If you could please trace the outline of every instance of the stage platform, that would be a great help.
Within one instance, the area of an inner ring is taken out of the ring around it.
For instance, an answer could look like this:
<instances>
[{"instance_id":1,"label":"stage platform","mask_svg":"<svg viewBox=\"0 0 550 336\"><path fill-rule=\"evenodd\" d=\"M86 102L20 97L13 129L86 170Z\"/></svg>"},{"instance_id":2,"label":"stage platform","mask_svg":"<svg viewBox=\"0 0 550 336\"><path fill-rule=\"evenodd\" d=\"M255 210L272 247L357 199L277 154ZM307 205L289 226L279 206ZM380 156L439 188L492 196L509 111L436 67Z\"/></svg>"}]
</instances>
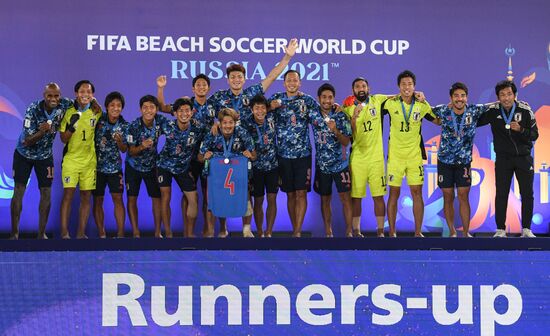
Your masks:
<instances>
[{"instance_id":1,"label":"stage platform","mask_svg":"<svg viewBox=\"0 0 550 336\"><path fill-rule=\"evenodd\" d=\"M191 250L319 250L460 250L479 250L508 251L517 250L546 251L550 250L550 238L546 237L528 238L513 237L503 238L494 238L486 236L473 238L450 238L434 237L416 238L412 237L384 238L367 237L363 238L219 238L173 238L169 239L141 238L137 239L129 238L116 239L112 238L104 239L74 239L66 240L58 239L38 240L34 239L0 240L0 251L8 252L27 251L112 251Z\"/></svg>"}]
</instances>

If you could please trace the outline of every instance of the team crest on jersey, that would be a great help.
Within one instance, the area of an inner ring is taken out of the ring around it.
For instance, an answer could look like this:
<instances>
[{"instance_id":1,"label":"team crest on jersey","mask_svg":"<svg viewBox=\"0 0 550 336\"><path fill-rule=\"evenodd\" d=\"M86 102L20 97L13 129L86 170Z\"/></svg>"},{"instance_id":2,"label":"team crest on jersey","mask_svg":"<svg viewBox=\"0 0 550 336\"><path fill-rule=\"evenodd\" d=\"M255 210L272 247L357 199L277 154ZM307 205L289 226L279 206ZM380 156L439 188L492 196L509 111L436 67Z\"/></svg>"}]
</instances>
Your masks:
<instances>
[{"instance_id":1,"label":"team crest on jersey","mask_svg":"<svg viewBox=\"0 0 550 336\"><path fill-rule=\"evenodd\" d=\"M127 142L129 143L133 143L134 142L133 140L133 136L130 134L128 134L126 138L127 138Z\"/></svg>"},{"instance_id":2,"label":"team crest on jersey","mask_svg":"<svg viewBox=\"0 0 550 336\"><path fill-rule=\"evenodd\" d=\"M96 123L96 119L95 118L91 118L90 121L90 127L93 127L91 128L95 127Z\"/></svg>"},{"instance_id":3,"label":"team crest on jersey","mask_svg":"<svg viewBox=\"0 0 550 336\"><path fill-rule=\"evenodd\" d=\"M301 113L305 113L307 109L305 102L302 100L300 100L299 103L299 110Z\"/></svg>"},{"instance_id":4,"label":"team crest on jersey","mask_svg":"<svg viewBox=\"0 0 550 336\"><path fill-rule=\"evenodd\" d=\"M249 97L245 95L242 98L243 105L245 106L249 106Z\"/></svg>"},{"instance_id":5,"label":"team crest on jersey","mask_svg":"<svg viewBox=\"0 0 550 336\"><path fill-rule=\"evenodd\" d=\"M241 140L238 138L236 139L235 140L233 145L233 149L234 151L238 151L238 148L239 150L241 143L240 145Z\"/></svg>"},{"instance_id":6,"label":"team crest on jersey","mask_svg":"<svg viewBox=\"0 0 550 336\"><path fill-rule=\"evenodd\" d=\"M522 121L522 114L520 113L515 113L514 117L514 121L518 122L518 123Z\"/></svg>"},{"instance_id":7,"label":"team crest on jersey","mask_svg":"<svg viewBox=\"0 0 550 336\"><path fill-rule=\"evenodd\" d=\"M31 120L29 119L25 119L24 123L24 127L27 128L29 128L31 125Z\"/></svg>"},{"instance_id":8,"label":"team crest on jersey","mask_svg":"<svg viewBox=\"0 0 550 336\"><path fill-rule=\"evenodd\" d=\"M376 110L377 109L373 108L368 111L370 111L370 115L373 117L376 116Z\"/></svg>"},{"instance_id":9,"label":"team crest on jersey","mask_svg":"<svg viewBox=\"0 0 550 336\"><path fill-rule=\"evenodd\" d=\"M467 114L465 117L465 122L464 120L465 125L471 125L472 123L472 116L471 114Z\"/></svg>"},{"instance_id":10,"label":"team crest on jersey","mask_svg":"<svg viewBox=\"0 0 550 336\"><path fill-rule=\"evenodd\" d=\"M419 121L420 119L420 113L418 112L413 112L413 115L412 116L414 121Z\"/></svg>"},{"instance_id":11,"label":"team crest on jersey","mask_svg":"<svg viewBox=\"0 0 550 336\"><path fill-rule=\"evenodd\" d=\"M215 115L215 110L213 106L209 105L208 104L207 111L208 109L208 113L210 117L214 117Z\"/></svg>"},{"instance_id":12,"label":"team crest on jersey","mask_svg":"<svg viewBox=\"0 0 550 336\"><path fill-rule=\"evenodd\" d=\"M194 144L195 143L195 139L194 134L190 134L190 135L187 140L187 145L190 146Z\"/></svg>"}]
</instances>

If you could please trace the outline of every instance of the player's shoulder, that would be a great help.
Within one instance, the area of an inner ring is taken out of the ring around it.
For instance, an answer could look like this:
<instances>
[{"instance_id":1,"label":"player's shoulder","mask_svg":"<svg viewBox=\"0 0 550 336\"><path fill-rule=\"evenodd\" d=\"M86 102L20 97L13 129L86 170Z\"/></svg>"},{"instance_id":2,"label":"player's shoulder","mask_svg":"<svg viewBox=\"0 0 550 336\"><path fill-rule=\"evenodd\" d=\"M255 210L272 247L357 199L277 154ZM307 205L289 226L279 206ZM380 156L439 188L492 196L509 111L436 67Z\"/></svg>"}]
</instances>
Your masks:
<instances>
[{"instance_id":1,"label":"player's shoulder","mask_svg":"<svg viewBox=\"0 0 550 336\"><path fill-rule=\"evenodd\" d=\"M519 101L518 99L518 104L517 106L522 109L529 110L527 111L532 111L532 110L530 106L527 102L523 101Z\"/></svg>"}]
</instances>

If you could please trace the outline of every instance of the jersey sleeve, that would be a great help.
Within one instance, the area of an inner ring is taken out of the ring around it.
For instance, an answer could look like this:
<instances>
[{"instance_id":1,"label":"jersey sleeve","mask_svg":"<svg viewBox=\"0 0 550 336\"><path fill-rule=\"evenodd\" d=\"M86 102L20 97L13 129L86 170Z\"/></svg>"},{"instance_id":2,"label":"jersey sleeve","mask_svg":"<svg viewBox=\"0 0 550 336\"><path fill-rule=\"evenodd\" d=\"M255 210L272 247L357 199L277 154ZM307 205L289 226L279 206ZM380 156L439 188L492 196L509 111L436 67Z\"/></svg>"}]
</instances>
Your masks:
<instances>
[{"instance_id":1,"label":"jersey sleeve","mask_svg":"<svg viewBox=\"0 0 550 336\"><path fill-rule=\"evenodd\" d=\"M350 138L352 134L351 125L348 119L344 113L342 112L341 112L337 114L335 119L336 125L341 134Z\"/></svg>"},{"instance_id":2,"label":"jersey sleeve","mask_svg":"<svg viewBox=\"0 0 550 336\"><path fill-rule=\"evenodd\" d=\"M34 104L32 104L27 108L25 113L23 125L23 129L24 137L26 137L31 135L35 133L38 128L38 121L35 113L37 110L38 105Z\"/></svg>"},{"instance_id":3,"label":"jersey sleeve","mask_svg":"<svg viewBox=\"0 0 550 336\"><path fill-rule=\"evenodd\" d=\"M125 139L124 143L127 145L131 146L135 146L136 144L137 139L139 135L137 133L137 128L135 122L132 122L132 123L128 125L125 135L124 139Z\"/></svg>"},{"instance_id":4,"label":"jersey sleeve","mask_svg":"<svg viewBox=\"0 0 550 336\"><path fill-rule=\"evenodd\" d=\"M70 117L73 115L72 111L74 110L70 109L65 113L65 114L61 122L61 124L59 130L61 132L65 132L67 126L70 121Z\"/></svg>"},{"instance_id":5,"label":"jersey sleeve","mask_svg":"<svg viewBox=\"0 0 550 336\"><path fill-rule=\"evenodd\" d=\"M431 106L429 105L427 101L423 103L422 104L421 113L423 118L427 119L428 121L432 121L436 119L437 117L432 110Z\"/></svg>"},{"instance_id":6,"label":"jersey sleeve","mask_svg":"<svg viewBox=\"0 0 550 336\"><path fill-rule=\"evenodd\" d=\"M214 138L214 136L210 133L208 133L204 138L200 146L199 153L203 155L208 151L209 151L212 145Z\"/></svg>"}]
</instances>

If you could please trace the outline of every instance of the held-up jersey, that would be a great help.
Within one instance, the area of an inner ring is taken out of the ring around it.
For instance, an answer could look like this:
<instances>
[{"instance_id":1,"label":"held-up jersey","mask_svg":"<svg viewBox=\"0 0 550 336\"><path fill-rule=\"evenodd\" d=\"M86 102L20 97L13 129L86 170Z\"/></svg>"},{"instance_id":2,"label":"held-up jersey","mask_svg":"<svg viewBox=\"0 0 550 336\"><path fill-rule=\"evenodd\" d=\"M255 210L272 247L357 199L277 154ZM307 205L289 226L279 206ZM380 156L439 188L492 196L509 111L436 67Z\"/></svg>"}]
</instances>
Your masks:
<instances>
[{"instance_id":1,"label":"held-up jersey","mask_svg":"<svg viewBox=\"0 0 550 336\"><path fill-rule=\"evenodd\" d=\"M245 120L242 121L241 126L247 130L251 137L254 143L257 156L256 160L252 162L253 169L254 168L261 171L269 171L277 168L278 166L277 154L275 121L273 113L269 112L266 116L263 124L259 125L255 122L254 118Z\"/></svg>"},{"instance_id":2,"label":"held-up jersey","mask_svg":"<svg viewBox=\"0 0 550 336\"><path fill-rule=\"evenodd\" d=\"M340 172L349 165L349 146L343 146L338 140L335 134L330 130L324 117L320 112L315 112L311 114L311 122L314 134L316 153L316 164L322 172L327 174ZM342 112L329 111L328 117L334 120L337 128L343 136L351 137L351 126L345 114Z\"/></svg>"},{"instance_id":3,"label":"held-up jersey","mask_svg":"<svg viewBox=\"0 0 550 336\"><path fill-rule=\"evenodd\" d=\"M44 100L37 101L30 104L25 113L22 131L18 139L16 150L24 157L31 160L44 160L50 158L53 154L52 147L56 134L59 129L66 110L73 106L73 101L67 98L62 98L59 104L48 114L44 107ZM31 146L24 146L25 138L34 134L39 131L39 125L49 120L52 122L50 131L43 135L41 139Z\"/></svg>"},{"instance_id":4,"label":"held-up jersey","mask_svg":"<svg viewBox=\"0 0 550 336\"><path fill-rule=\"evenodd\" d=\"M438 150L438 161L451 165L464 165L469 164L472 160L472 150L478 121L483 113L486 111L486 107L483 105L468 104L462 114L458 115L451 108L446 105L439 105L433 108L433 113L442 120L440 143Z\"/></svg>"},{"instance_id":5,"label":"held-up jersey","mask_svg":"<svg viewBox=\"0 0 550 336\"><path fill-rule=\"evenodd\" d=\"M382 104L387 100L387 96L378 94L369 96L356 121L356 134L353 134L352 151L353 160L359 160L363 162L384 162L384 156L383 131L382 127L383 123ZM356 105L360 103L356 100L354 96L350 96L344 101L343 108L345 113L351 122Z\"/></svg>"},{"instance_id":6,"label":"held-up jersey","mask_svg":"<svg viewBox=\"0 0 550 336\"><path fill-rule=\"evenodd\" d=\"M216 114L223 108L231 108L235 110L239 113L240 119L245 119L250 117L252 113L251 109L249 105L251 99L255 96L259 94L264 94L264 90L260 82L243 90L239 95L235 96L230 89L224 90L220 90L213 94L209 99L212 103L215 109Z\"/></svg>"},{"instance_id":7,"label":"held-up jersey","mask_svg":"<svg viewBox=\"0 0 550 336\"><path fill-rule=\"evenodd\" d=\"M188 170L190 162L197 150L206 132L210 130L210 127L193 118L185 131L180 129L176 120L171 120L165 124L162 132L166 137L166 141L163 148L159 154L157 161L157 167L165 169L176 175L181 174Z\"/></svg>"},{"instance_id":8,"label":"held-up jersey","mask_svg":"<svg viewBox=\"0 0 550 336\"><path fill-rule=\"evenodd\" d=\"M248 159L241 155L231 157L229 163L225 163L223 157L215 156L210 159L210 164L208 179L208 207L216 217L241 217L245 215L247 209L248 195Z\"/></svg>"},{"instance_id":9,"label":"held-up jersey","mask_svg":"<svg viewBox=\"0 0 550 336\"><path fill-rule=\"evenodd\" d=\"M68 142L65 144L63 162L63 167L70 167L74 169L96 169L95 129L102 114L100 113L95 114L89 107L84 111L82 111L79 119L74 126L75 130ZM60 131L65 133L67 125L70 123L71 116L80 112L75 107L71 107L66 112L61 124Z\"/></svg>"},{"instance_id":10,"label":"held-up jersey","mask_svg":"<svg viewBox=\"0 0 550 336\"><path fill-rule=\"evenodd\" d=\"M116 123L113 124L109 122L107 114L103 113L102 117L99 120L95 130L95 143L97 159L97 171L102 173L109 174L120 172L122 171L122 160L119 148L113 136L117 133L121 134L122 140L124 143L124 137L127 132L128 124L121 115L118 119Z\"/></svg>"},{"instance_id":11,"label":"held-up jersey","mask_svg":"<svg viewBox=\"0 0 550 336\"><path fill-rule=\"evenodd\" d=\"M125 143L130 146L139 146L145 140L149 138L153 138L153 146L140 152L137 156L132 157L129 153L126 156L126 162L134 169L141 172L149 172L156 166L158 140L164 129L166 129L165 125L169 120L160 114L156 114L154 119L153 126L149 129L143 122L142 117L139 117L132 122L128 127L128 131L125 139Z\"/></svg>"},{"instance_id":12,"label":"held-up jersey","mask_svg":"<svg viewBox=\"0 0 550 336\"><path fill-rule=\"evenodd\" d=\"M419 102L413 100L413 104L409 105L401 101L400 95L386 101L382 107L384 112L390 115L390 137L388 145L388 159L394 159L407 161L411 159L426 158L423 140L421 133L421 126L423 117L429 120L436 119L432 111L430 105L426 102ZM402 106L402 102L404 107L405 112L408 116L408 123L405 118Z\"/></svg>"},{"instance_id":13,"label":"held-up jersey","mask_svg":"<svg viewBox=\"0 0 550 336\"><path fill-rule=\"evenodd\" d=\"M274 110L277 133L278 155L284 158L292 159L306 157L311 155L311 146L308 127L310 120L310 114L319 112L319 104L311 96L304 94L291 97L287 96L286 92L279 92L270 97L269 102L280 99L282 103L282 106Z\"/></svg>"}]
</instances>

